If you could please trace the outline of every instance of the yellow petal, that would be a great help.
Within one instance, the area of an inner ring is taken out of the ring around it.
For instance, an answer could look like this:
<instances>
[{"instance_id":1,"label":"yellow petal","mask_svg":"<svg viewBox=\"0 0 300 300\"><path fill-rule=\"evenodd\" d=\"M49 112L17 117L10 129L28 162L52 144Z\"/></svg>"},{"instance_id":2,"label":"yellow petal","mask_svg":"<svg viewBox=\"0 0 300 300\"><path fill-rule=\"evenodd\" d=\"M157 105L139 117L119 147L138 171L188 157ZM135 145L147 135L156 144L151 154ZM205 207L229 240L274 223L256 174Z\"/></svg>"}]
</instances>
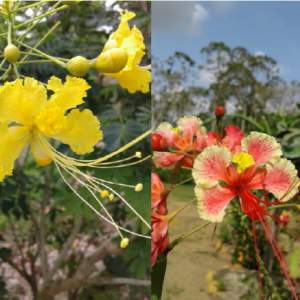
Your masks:
<instances>
[{"instance_id":1,"label":"yellow petal","mask_svg":"<svg viewBox=\"0 0 300 300\"><path fill-rule=\"evenodd\" d=\"M92 152L96 143L103 138L102 133L98 119L94 116L90 110L86 109L82 112L77 109L73 109L66 117L66 128L61 130L60 132L50 137L59 140L63 143L70 145L71 149L77 154L83 154Z\"/></svg>"},{"instance_id":2,"label":"yellow petal","mask_svg":"<svg viewBox=\"0 0 300 300\"><path fill-rule=\"evenodd\" d=\"M45 136L51 136L55 134L58 131L66 127L66 122L65 118L64 113L60 107L55 107L51 109L45 109L41 111L36 120L36 124L39 129L43 134Z\"/></svg>"},{"instance_id":3,"label":"yellow petal","mask_svg":"<svg viewBox=\"0 0 300 300\"><path fill-rule=\"evenodd\" d=\"M20 156L23 149L28 143L30 138L28 129L20 126L16 126L9 128L7 124L0 124L0 142L1 146L0 149L0 183L5 177L5 175L12 175L13 165L14 167L14 161Z\"/></svg>"},{"instance_id":4,"label":"yellow petal","mask_svg":"<svg viewBox=\"0 0 300 300\"><path fill-rule=\"evenodd\" d=\"M48 102L47 108L53 108L57 106L61 108L63 112L71 108L74 108L78 105L84 103L82 98L87 96L86 92L90 87L84 79L79 78L67 76L65 84L62 84L61 80L53 76L48 82L47 88L54 91L54 93L51 97Z\"/></svg>"},{"instance_id":5,"label":"yellow petal","mask_svg":"<svg viewBox=\"0 0 300 300\"><path fill-rule=\"evenodd\" d=\"M122 72L110 74L112 73L105 73L106 76L113 77L120 81L119 82L119 83L122 88L127 89L130 93L134 93L138 91L143 91L141 92L145 93L149 92L149 84L151 81L151 74L148 70L140 68L137 64L130 70L124 70L120 71Z\"/></svg>"},{"instance_id":6,"label":"yellow petal","mask_svg":"<svg viewBox=\"0 0 300 300\"><path fill-rule=\"evenodd\" d=\"M48 156L44 150L43 149L36 135L34 134L31 139L31 152L33 155L37 163L41 166L45 166L49 165L52 161L52 158Z\"/></svg>"},{"instance_id":7,"label":"yellow petal","mask_svg":"<svg viewBox=\"0 0 300 300\"><path fill-rule=\"evenodd\" d=\"M25 78L23 87L23 80L18 79L14 82L6 82L4 86L0 91L0 122L2 123L6 122L7 123L15 122L23 125L29 128L33 125L35 120L37 116L40 112L47 104L47 92L43 85L37 83L37 81L32 78Z\"/></svg>"},{"instance_id":8,"label":"yellow petal","mask_svg":"<svg viewBox=\"0 0 300 300\"><path fill-rule=\"evenodd\" d=\"M127 21L135 17L135 13L131 12L129 12L126 10L124 15L120 10L121 19L120 24L117 30L110 36L109 40L113 39L117 41L117 47L120 47L124 39L125 38L129 36L131 32L130 33L130 28Z\"/></svg>"}]
</instances>

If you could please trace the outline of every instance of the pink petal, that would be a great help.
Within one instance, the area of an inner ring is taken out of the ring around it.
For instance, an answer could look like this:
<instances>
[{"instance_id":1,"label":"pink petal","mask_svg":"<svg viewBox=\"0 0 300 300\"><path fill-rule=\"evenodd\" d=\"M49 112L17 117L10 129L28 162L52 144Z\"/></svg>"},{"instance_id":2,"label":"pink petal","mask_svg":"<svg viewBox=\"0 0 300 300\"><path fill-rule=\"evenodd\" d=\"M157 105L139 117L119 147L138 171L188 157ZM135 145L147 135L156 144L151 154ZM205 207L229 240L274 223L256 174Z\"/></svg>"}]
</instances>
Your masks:
<instances>
[{"instance_id":1,"label":"pink petal","mask_svg":"<svg viewBox=\"0 0 300 300\"><path fill-rule=\"evenodd\" d=\"M171 144L170 145L182 151L184 151L186 146L186 144L185 140L181 138L178 134L174 133L173 133L171 141Z\"/></svg>"},{"instance_id":2,"label":"pink petal","mask_svg":"<svg viewBox=\"0 0 300 300\"><path fill-rule=\"evenodd\" d=\"M166 169L174 169L176 163L185 157L182 155L173 153L165 152L154 152L153 158L153 162L157 168Z\"/></svg>"},{"instance_id":3,"label":"pink petal","mask_svg":"<svg viewBox=\"0 0 300 300\"><path fill-rule=\"evenodd\" d=\"M166 189L165 188L159 177L156 173L151 173L151 183L152 183L156 186L162 191Z\"/></svg>"},{"instance_id":4,"label":"pink petal","mask_svg":"<svg viewBox=\"0 0 300 300\"><path fill-rule=\"evenodd\" d=\"M204 135L199 135L195 140L191 146L194 149L198 150L202 150L207 147L207 145L206 136Z\"/></svg>"},{"instance_id":5,"label":"pink petal","mask_svg":"<svg viewBox=\"0 0 300 300\"><path fill-rule=\"evenodd\" d=\"M217 145L217 137L216 133L212 132L208 132L207 135L207 146L209 147L213 145ZM219 143L221 140L222 136L223 135L219 134Z\"/></svg>"},{"instance_id":6,"label":"pink petal","mask_svg":"<svg viewBox=\"0 0 300 300\"><path fill-rule=\"evenodd\" d=\"M218 146L210 146L212 147L205 148L203 152L196 157L192 171L192 175L197 185L206 188L211 188L217 185L220 179L228 183L230 180L226 172L226 168L230 165L231 161L231 156L230 152L227 148L223 147L219 148Z\"/></svg>"},{"instance_id":7,"label":"pink petal","mask_svg":"<svg viewBox=\"0 0 300 300\"><path fill-rule=\"evenodd\" d=\"M267 172L265 168L258 168L248 180L246 179L243 181L245 182L247 187L249 190L254 189L263 189L263 182L265 178ZM246 178L246 175L245 176Z\"/></svg>"},{"instance_id":8,"label":"pink petal","mask_svg":"<svg viewBox=\"0 0 300 300\"><path fill-rule=\"evenodd\" d=\"M166 122L164 122L160 124L154 132L161 135L167 140L168 144L172 146L172 136L174 132L173 131L173 126L170 124Z\"/></svg>"},{"instance_id":9,"label":"pink petal","mask_svg":"<svg viewBox=\"0 0 300 300\"><path fill-rule=\"evenodd\" d=\"M223 145L229 148L230 151L232 151L235 146L240 146L241 144L242 139L246 138L245 137L244 133L237 127L231 125L229 126L228 126L224 129L226 133L226 137L223 139L222 144Z\"/></svg>"},{"instance_id":10,"label":"pink petal","mask_svg":"<svg viewBox=\"0 0 300 300\"><path fill-rule=\"evenodd\" d=\"M210 189L206 189L200 188L196 186L195 189L195 193L198 200L198 212L201 218L213 222L220 222L223 220L225 213L225 209L228 203L238 194L238 190L236 187L226 186L222 186L222 189L220 190L215 187Z\"/></svg>"},{"instance_id":11,"label":"pink petal","mask_svg":"<svg viewBox=\"0 0 300 300\"><path fill-rule=\"evenodd\" d=\"M297 172L294 165L290 161L286 159L281 159L273 165L266 165L267 174L264 180L263 184L266 190L272 193L275 197L281 201L287 201L291 199L298 191L299 183L299 179L297 176Z\"/></svg>"},{"instance_id":12,"label":"pink petal","mask_svg":"<svg viewBox=\"0 0 300 300\"><path fill-rule=\"evenodd\" d=\"M183 132L183 137L186 143L190 145L192 144L193 138L201 128L201 126L203 123L200 119L194 116L187 116L180 118L177 122L178 128L180 132Z\"/></svg>"},{"instance_id":13,"label":"pink petal","mask_svg":"<svg viewBox=\"0 0 300 300\"><path fill-rule=\"evenodd\" d=\"M246 152L252 156L254 160L255 164L254 166L255 168L263 164L270 163L272 164L280 159L282 152L280 148L280 144L276 142L275 138L263 133L251 132L249 136L243 139L241 144L242 146L242 150Z\"/></svg>"}]
</instances>

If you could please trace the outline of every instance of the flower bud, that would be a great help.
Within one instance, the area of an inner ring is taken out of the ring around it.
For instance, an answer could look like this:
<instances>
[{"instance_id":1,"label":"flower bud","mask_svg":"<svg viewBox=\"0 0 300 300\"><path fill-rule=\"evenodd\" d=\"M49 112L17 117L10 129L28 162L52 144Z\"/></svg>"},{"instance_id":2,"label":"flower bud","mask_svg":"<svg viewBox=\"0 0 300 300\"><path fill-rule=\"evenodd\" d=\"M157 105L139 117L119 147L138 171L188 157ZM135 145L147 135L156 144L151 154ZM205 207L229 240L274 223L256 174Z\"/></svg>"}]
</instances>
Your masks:
<instances>
[{"instance_id":1,"label":"flower bud","mask_svg":"<svg viewBox=\"0 0 300 300\"><path fill-rule=\"evenodd\" d=\"M168 150L168 144L166 139L159 134L154 133L154 134L151 135L151 149L154 151L164 151Z\"/></svg>"},{"instance_id":2,"label":"flower bud","mask_svg":"<svg viewBox=\"0 0 300 300\"><path fill-rule=\"evenodd\" d=\"M111 202L114 198L114 195L112 194L109 195L109 199Z\"/></svg>"},{"instance_id":3,"label":"flower bud","mask_svg":"<svg viewBox=\"0 0 300 300\"><path fill-rule=\"evenodd\" d=\"M72 74L76 76L84 76L89 70L89 63L87 59L83 57L79 56L77 56L73 58L67 63L67 70Z\"/></svg>"},{"instance_id":4,"label":"flower bud","mask_svg":"<svg viewBox=\"0 0 300 300\"><path fill-rule=\"evenodd\" d=\"M225 112L225 110L223 106L218 106L215 111L215 116L216 114L217 119L219 119L224 116Z\"/></svg>"},{"instance_id":5,"label":"flower bud","mask_svg":"<svg viewBox=\"0 0 300 300\"><path fill-rule=\"evenodd\" d=\"M116 48L117 44L117 41L113 39L111 40L110 40L106 43L102 52L104 53L105 52L108 50L110 50Z\"/></svg>"},{"instance_id":6,"label":"flower bud","mask_svg":"<svg viewBox=\"0 0 300 300\"><path fill-rule=\"evenodd\" d=\"M136 157L138 158L142 158L142 156L141 152L136 152Z\"/></svg>"},{"instance_id":7,"label":"flower bud","mask_svg":"<svg viewBox=\"0 0 300 300\"><path fill-rule=\"evenodd\" d=\"M63 1L64 4L69 6L73 6L78 2L76 1Z\"/></svg>"},{"instance_id":8,"label":"flower bud","mask_svg":"<svg viewBox=\"0 0 300 300\"><path fill-rule=\"evenodd\" d=\"M17 62L20 56L20 52L18 48L15 45L11 44L9 46L8 44L4 50L4 56L6 60L10 63L14 63Z\"/></svg>"},{"instance_id":9,"label":"flower bud","mask_svg":"<svg viewBox=\"0 0 300 300\"><path fill-rule=\"evenodd\" d=\"M126 65L128 60L128 56L126 51L122 49L118 48L115 48L101 53L98 57L90 62L90 67L95 70L96 70L101 73L117 73L124 69Z\"/></svg>"}]
</instances>

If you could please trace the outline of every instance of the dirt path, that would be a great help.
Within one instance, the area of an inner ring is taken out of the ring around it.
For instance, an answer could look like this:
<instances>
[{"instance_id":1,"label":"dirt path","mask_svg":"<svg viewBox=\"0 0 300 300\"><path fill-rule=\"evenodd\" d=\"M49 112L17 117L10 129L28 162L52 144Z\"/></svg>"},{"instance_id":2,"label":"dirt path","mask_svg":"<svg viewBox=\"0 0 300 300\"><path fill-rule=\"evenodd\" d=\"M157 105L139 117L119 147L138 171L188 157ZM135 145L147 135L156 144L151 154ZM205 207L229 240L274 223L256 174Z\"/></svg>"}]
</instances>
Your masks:
<instances>
[{"instance_id":1,"label":"dirt path","mask_svg":"<svg viewBox=\"0 0 300 300\"><path fill-rule=\"evenodd\" d=\"M216 245L220 243L215 235L214 242L210 242L214 228L213 223L195 233L179 244L174 249L168 256L168 262L162 299L165 300L207 300L212 299L207 290L207 284L205 281L205 277L209 271L231 266L231 259L230 250L223 245L221 252L218 252L218 256L214 255L217 251ZM197 206L195 202L182 211L170 224L169 231L171 241L201 225L206 222L199 218L197 211ZM181 207L194 197L194 193L180 193L178 192L170 195L168 202L168 211L172 212Z\"/></svg>"}]
</instances>

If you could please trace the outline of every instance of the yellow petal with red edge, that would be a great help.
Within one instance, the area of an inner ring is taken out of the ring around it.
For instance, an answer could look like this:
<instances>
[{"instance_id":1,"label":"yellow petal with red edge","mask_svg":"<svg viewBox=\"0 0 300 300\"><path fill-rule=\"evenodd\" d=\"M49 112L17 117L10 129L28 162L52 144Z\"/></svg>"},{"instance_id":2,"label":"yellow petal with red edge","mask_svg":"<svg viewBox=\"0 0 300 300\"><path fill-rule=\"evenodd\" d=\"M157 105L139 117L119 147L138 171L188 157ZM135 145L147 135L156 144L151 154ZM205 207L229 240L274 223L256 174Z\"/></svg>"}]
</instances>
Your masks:
<instances>
[{"instance_id":1,"label":"yellow petal with red edge","mask_svg":"<svg viewBox=\"0 0 300 300\"><path fill-rule=\"evenodd\" d=\"M50 109L56 107L60 107L63 112L71 108L75 108L78 105L84 103L82 98L87 96L86 91L91 88L84 79L80 78L67 76L65 84L62 84L62 81L54 76L52 76L47 85L48 90L54 91L54 94L50 98L48 102L47 109Z\"/></svg>"},{"instance_id":2,"label":"yellow petal with red edge","mask_svg":"<svg viewBox=\"0 0 300 300\"><path fill-rule=\"evenodd\" d=\"M82 112L77 109L73 109L66 117L66 127L56 134L50 137L61 141L62 143L70 145L71 149L77 154L83 154L92 152L96 143L103 138L102 132L100 129L100 123L90 110L86 109Z\"/></svg>"},{"instance_id":3,"label":"yellow petal with red edge","mask_svg":"<svg viewBox=\"0 0 300 300\"><path fill-rule=\"evenodd\" d=\"M9 128L7 124L0 124L0 145L1 143L0 152L0 182L2 182L6 175L12 175L14 165L14 161L20 156L22 151L29 141L30 137L28 129L20 126L16 126Z\"/></svg>"},{"instance_id":4,"label":"yellow petal with red edge","mask_svg":"<svg viewBox=\"0 0 300 300\"><path fill-rule=\"evenodd\" d=\"M30 142L31 142L31 153L32 153L34 157L36 162L41 166L45 166L49 165L52 161L52 159L44 150L36 134L33 134L33 135Z\"/></svg>"},{"instance_id":5,"label":"yellow petal with red edge","mask_svg":"<svg viewBox=\"0 0 300 300\"><path fill-rule=\"evenodd\" d=\"M29 128L33 125L37 116L40 112L47 104L47 92L43 85L37 83L37 81L32 78L25 78L23 86L23 80L18 79L14 82L6 82L0 91L0 122L2 123L6 122L7 123L15 122L23 125Z\"/></svg>"}]
</instances>

